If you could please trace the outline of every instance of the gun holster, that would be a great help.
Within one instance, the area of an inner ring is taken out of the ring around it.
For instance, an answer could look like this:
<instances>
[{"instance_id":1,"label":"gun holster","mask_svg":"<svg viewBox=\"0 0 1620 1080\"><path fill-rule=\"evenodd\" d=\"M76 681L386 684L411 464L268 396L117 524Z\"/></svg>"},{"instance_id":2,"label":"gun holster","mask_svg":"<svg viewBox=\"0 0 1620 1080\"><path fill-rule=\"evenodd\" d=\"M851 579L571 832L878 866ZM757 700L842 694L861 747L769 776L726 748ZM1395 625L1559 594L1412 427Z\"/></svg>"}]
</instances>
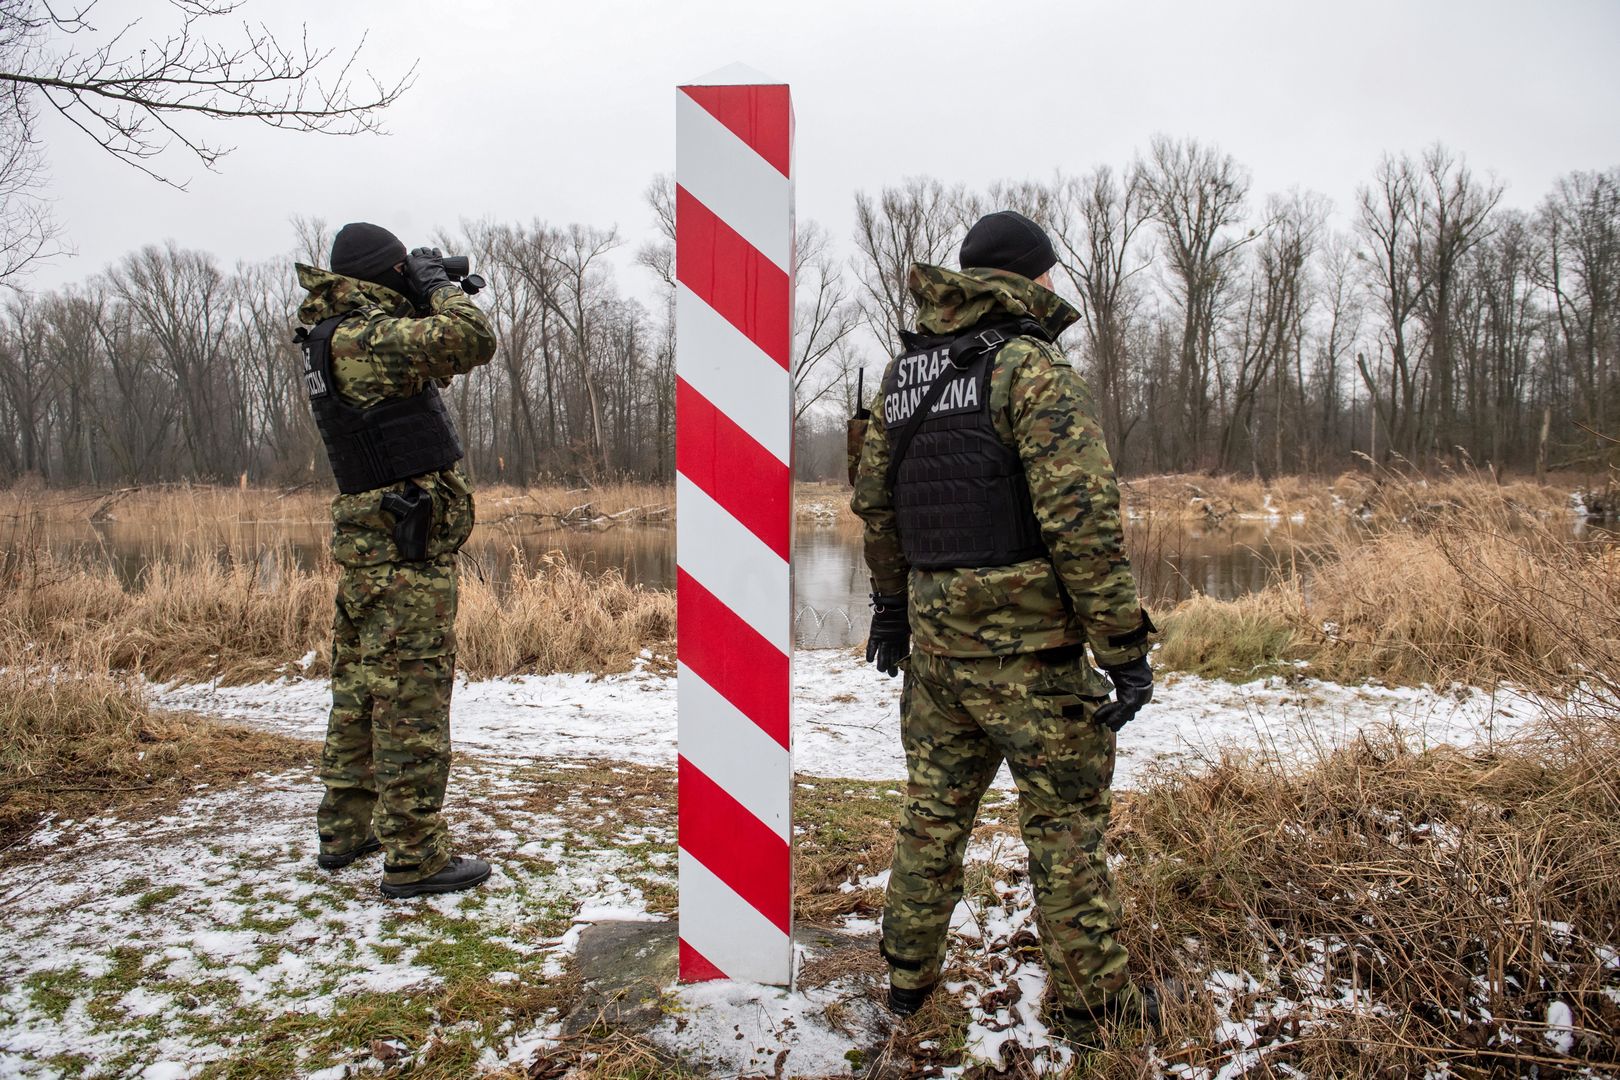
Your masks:
<instances>
[{"instance_id":1,"label":"gun holster","mask_svg":"<svg viewBox=\"0 0 1620 1080\"><path fill-rule=\"evenodd\" d=\"M424 561L428 556L429 541L432 530L434 509L431 494L413 483L407 483L403 492L389 491L381 499L381 509L394 519L392 537L401 558L405 561Z\"/></svg>"}]
</instances>

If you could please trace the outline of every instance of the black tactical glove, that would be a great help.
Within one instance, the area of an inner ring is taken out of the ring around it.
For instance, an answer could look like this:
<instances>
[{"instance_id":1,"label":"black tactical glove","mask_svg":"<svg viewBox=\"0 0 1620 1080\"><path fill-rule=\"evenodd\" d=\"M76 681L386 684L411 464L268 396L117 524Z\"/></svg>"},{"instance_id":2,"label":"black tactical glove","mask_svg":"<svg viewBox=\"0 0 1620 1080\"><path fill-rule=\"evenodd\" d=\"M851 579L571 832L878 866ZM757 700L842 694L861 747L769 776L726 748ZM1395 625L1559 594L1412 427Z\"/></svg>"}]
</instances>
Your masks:
<instances>
[{"instance_id":1,"label":"black tactical glove","mask_svg":"<svg viewBox=\"0 0 1620 1080\"><path fill-rule=\"evenodd\" d=\"M1116 667L1103 666L1114 686L1116 697L1099 707L1095 715L1095 721L1117 733L1133 718L1140 709L1152 700L1153 674L1147 656Z\"/></svg>"},{"instance_id":2,"label":"black tactical glove","mask_svg":"<svg viewBox=\"0 0 1620 1080\"><path fill-rule=\"evenodd\" d=\"M429 309L431 296L441 288L456 287L449 277L442 263L442 252L436 248L419 247L410 251L406 259L404 278L412 294L407 298L419 309Z\"/></svg>"},{"instance_id":3,"label":"black tactical glove","mask_svg":"<svg viewBox=\"0 0 1620 1080\"><path fill-rule=\"evenodd\" d=\"M891 677L898 675L898 664L909 654L910 633L907 597L903 594L886 596L873 593L871 599L873 614L867 645L866 656L867 662L875 664L878 670Z\"/></svg>"}]
</instances>

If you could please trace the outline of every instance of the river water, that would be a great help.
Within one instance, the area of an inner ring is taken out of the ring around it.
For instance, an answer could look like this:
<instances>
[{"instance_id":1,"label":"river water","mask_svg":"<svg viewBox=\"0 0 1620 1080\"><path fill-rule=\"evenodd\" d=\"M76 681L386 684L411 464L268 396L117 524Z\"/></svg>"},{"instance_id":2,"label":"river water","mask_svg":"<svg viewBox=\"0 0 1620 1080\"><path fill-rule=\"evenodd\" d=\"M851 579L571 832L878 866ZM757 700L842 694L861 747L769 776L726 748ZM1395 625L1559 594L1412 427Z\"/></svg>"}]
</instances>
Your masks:
<instances>
[{"instance_id":1,"label":"river water","mask_svg":"<svg viewBox=\"0 0 1620 1080\"><path fill-rule=\"evenodd\" d=\"M1246 521L1211 530L1175 523L1130 523L1127 541L1145 600L1160 608L1198 592L1227 599L1264 587L1291 544L1288 523ZM520 561L531 567L553 551L586 572L619 571L630 582L661 589L673 588L675 576L674 529L667 527L620 527L603 530L515 527L509 524L478 527L465 550L465 573L478 573L499 585ZM801 647L843 646L863 641L868 623L868 583L859 530L848 524L798 526L794 549L796 634ZM136 581L150 561L209 547L196 536L116 523L53 526L44 541L54 554L77 563L109 565L126 584ZM326 543L326 530L316 525L280 524L235 527L228 543L239 559L245 550L288 551L299 565L315 566ZM0 548L20 542L0 527Z\"/></svg>"}]
</instances>

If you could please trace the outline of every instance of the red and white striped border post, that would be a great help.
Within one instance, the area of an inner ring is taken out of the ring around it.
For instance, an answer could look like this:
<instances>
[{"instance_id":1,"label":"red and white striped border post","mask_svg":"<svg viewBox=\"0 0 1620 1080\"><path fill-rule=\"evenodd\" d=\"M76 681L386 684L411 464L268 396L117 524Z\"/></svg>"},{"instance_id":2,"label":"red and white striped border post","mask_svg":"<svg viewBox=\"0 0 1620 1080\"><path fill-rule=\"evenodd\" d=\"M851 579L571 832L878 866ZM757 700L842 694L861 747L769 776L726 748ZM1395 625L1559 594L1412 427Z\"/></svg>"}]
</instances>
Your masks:
<instances>
[{"instance_id":1,"label":"red and white striped border post","mask_svg":"<svg viewBox=\"0 0 1620 1080\"><path fill-rule=\"evenodd\" d=\"M677 292L677 617L678 621L680 978L685 982L730 978L787 986L792 978L792 779L790 717L792 678L792 399L791 360L794 284L793 122L789 88L750 73L740 80L717 77L677 88L676 248Z\"/></svg>"}]
</instances>

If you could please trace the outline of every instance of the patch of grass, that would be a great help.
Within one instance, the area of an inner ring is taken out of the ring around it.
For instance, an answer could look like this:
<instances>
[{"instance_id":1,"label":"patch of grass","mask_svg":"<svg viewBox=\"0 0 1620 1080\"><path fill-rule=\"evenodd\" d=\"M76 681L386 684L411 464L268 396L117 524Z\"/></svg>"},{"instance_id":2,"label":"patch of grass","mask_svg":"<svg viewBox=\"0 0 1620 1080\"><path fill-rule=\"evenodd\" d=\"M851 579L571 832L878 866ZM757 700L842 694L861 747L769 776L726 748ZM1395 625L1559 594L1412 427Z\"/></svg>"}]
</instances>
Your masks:
<instances>
[{"instance_id":1,"label":"patch of grass","mask_svg":"<svg viewBox=\"0 0 1620 1080\"><path fill-rule=\"evenodd\" d=\"M115 891L115 895L124 896L137 895L148 891L151 887L150 879L142 875L135 875L121 882Z\"/></svg>"},{"instance_id":2,"label":"patch of grass","mask_svg":"<svg viewBox=\"0 0 1620 1080\"><path fill-rule=\"evenodd\" d=\"M652 1080L682 1080L710 1075L689 1069L644 1037L624 1032L600 1030L587 1032L563 1040L556 1046L543 1053L528 1071L494 1073L490 1080Z\"/></svg>"},{"instance_id":3,"label":"patch of grass","mask_svg":"<svg viewBox=\"0 0 1620 1080\"><path fill-rule=\"evenodd\" d=\"M863 1076L871 1080L900 1080L921 1075L940 1075L938 1070L962 1066L971 1016L954 996L937 992L930 996L918 1012L894 1028L886 1042L869 1056ZM962 1074L978 1080L982 1077L1002 1075L983 1068L975 1068ZM874 987L874 995L886 984L886 974ZM1008 1077L1021 1077L1015 1069Z\"/></svg>"},{"instance_id":4,"label":"patch of grass","mask_svg":"<svg viewBox=\"0 0 1620 1080\"><path fill-rule=\"evenodd\" d=\"M516 547L509 579L499 591L475 578L464 579L457 627L458 661L471 674L490 676L568 671L609 672L627 670L644 648L666 645L674 636L674 594L629 584L618 570L589 575L574 567L560 554L547 555L531 566Z\"/></svg>"},{"instance_id":5,"label":"patch of grass","mask_svg":"<svg viewBox=\"0 0 1620 1080\"><path fill-rule=\"evenodd\" d=\"M1353 518L1385 522L1401 520L1416 512L1438 517L1460 512L1492 514L1525 512L1550 518L1568 514L1570 489L1584 484L1579 477L1546 486L1525 480L1502 480L1477 470L1440 470L1428 475L1403 466L1329 476L1281 476L1265 482L1245 475L1167 474L1131 478L1120 483L1125 504L1134 513L1163 518L1178 518L1206 525L1229 524L1238 520L1303 515L1316 523Z\"/></svg>"},{"instance_id":6,"label":"patch of grass","mask_svg":"<svg viewBox=\"0 0 1620 1080\"><path fill-rule=\"evenodd\" d=\"M137 911L146 913L172 899L184 892L184 887L179 885L167 885L141 893L134 906Z\"/></svg>"},{"instance_id":7,"label":"patch of grass","mask_svg":"<svg viewBox=\"0 0 1620 1080\"><path fill-rule=\"evenodd\" d=\"M70 1052L50 1057L47 1062L58 1075L68 1078L77 1078L85 1075L96 1062L92 1057L78 1052Z\"/></svg>"},{"instance_id":8,"label":"patch of grass","mask_svg":"<svg viewBox=\"0 0 1620 1080\"><path fill-rule=\"evenodd\" d=\"M426 939L416 950L412 962L431 968L449 983L465 978L480 979L495 971L508 970L522 961L521 955L506 945L490 941L475 912L472 919L450 918L429 914L422 929Z\"/></svg>"},{"instance_id":9,"label":"patch of grass","mask_svg":"<svg viewBox=\"0 0 1620 1080\"><path fill-rule=\"evenodd\" d=\"M270 935L278 934L295 924L297 918L284 916L279 918L273 918L261 916L253 912L249 911L243 913L236 926L240 929Z\"/></svg>"},{"instance_id":10,"label":"patch of grass","mask_svg":"<svg viewBox=\"0 0 1620 1080\"><path fill-rule=\"evenodd\" d=\"M487 1047L526 1029L544 1015L565 1012L577 995L577 984L569 975L548 979L540 975L541 959L529 959L479 937L492 929L470 921L449 920L434 930L451 935L457 943L435 954L443 981L389 992L371 991L337 995L329 1013L291 1012L269 1017L249 1008L238 1011L229 1026L237 1040L228 1059L205 1066L199 1076L212 1078L292 1077L334 1065L365 1066L432 1080L452 1080L481 1074L477 1067ZM518 980L498 984L487 981L490 969L517 971ZM217 1027L200 1030L198 1036L217 1037Z\"/></svg>"},{"instance_id":11,"label":"patch of grass","mask_svg":"<svg viewBox=\"0 0 1620 1080\"><path fill-rule=\"evenodd\" d=\"M561 767L547 763L524 766L514 773L516 796L509 801L514 810L561 818L562 828L557 839L567 844L618 847L612 838L628 828L650 825L674 825L676 804L675 774L672 770L587 760L577 767Z\"/></svg>"},{"instance_id":12,"label":"patch of grass","mask_svg":"<svg viewBox=\"0 0 1620 1080\"><path fill-rule=\"evenodd\" d=\"M77 968L34 972L23 979L23 984L27 989L30 1003L52 1021L60 1021L77 998L89 988L90 982Z\"/></svg>"}]
</instances>

